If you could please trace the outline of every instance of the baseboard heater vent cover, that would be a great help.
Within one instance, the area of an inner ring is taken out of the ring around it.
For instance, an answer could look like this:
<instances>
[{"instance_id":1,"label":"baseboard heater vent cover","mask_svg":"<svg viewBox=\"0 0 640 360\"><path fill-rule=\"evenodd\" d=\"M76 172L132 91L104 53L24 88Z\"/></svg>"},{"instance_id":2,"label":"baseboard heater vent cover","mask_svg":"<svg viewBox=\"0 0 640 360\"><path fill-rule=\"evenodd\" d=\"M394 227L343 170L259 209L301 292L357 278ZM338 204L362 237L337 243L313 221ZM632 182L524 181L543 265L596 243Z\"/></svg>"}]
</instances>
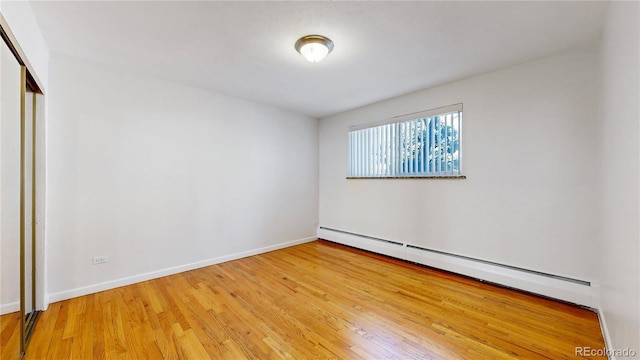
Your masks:
<instances>
[{"instance_id":1,"label":"baseboard heater vent cover","mask_svg":"<svg viewBox=\"0 0 640 360\"><path fill-rule=\"evenodd\" d=\"M594 291L591 282L578 279L494 262L422 247L406 243L325 227L321 227L317 230L319 238L389 256L479 279L512 288L518 289L588 307L595 308Z\"/></svg>"}]
</instances>

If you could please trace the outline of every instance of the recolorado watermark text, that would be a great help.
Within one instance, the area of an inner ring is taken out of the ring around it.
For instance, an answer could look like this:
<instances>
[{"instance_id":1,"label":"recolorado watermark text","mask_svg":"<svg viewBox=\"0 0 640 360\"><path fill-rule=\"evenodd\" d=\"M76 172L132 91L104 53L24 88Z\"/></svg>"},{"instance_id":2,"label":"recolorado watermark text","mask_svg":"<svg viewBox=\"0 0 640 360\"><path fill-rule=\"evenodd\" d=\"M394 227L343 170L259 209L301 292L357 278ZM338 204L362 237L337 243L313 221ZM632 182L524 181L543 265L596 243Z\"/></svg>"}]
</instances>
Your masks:
<instances>
[{"instance_id":1,"label":"recolorado watermark text","mask_svg":"<svg viewBox=\"0 0 640 360\"><path fill-rule=\"evenodd\" d=\"M610 357L623 358L627 357L629 358L637 356L637 350L630 348L618 349L602 348L580 347L575 347L574 356L591 357L601 357L605 356Z\"/></svg>"}]
</instances>

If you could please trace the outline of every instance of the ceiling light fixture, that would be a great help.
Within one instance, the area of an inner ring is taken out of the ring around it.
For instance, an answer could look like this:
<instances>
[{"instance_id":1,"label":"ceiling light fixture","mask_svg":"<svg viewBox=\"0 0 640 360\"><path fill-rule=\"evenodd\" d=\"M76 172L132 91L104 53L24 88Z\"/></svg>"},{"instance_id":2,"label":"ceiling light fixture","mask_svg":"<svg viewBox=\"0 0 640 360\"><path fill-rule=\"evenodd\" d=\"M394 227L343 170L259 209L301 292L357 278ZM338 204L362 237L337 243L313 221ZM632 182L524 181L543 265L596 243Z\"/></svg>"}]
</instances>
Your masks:
<instances>
[{"instance_id":1,"label":"ceiling light fixture","mask_svg":"<svg viewBox=\"0 0 640 360\"><path fill-rule=\"evenodd\" d=\"M295 44L295 49L310 62L315 63L319 62L325 58L327 54L333 50L334 44L330 39L320 35L307 35L297 40Z\"/></svg>"}]
</instances>

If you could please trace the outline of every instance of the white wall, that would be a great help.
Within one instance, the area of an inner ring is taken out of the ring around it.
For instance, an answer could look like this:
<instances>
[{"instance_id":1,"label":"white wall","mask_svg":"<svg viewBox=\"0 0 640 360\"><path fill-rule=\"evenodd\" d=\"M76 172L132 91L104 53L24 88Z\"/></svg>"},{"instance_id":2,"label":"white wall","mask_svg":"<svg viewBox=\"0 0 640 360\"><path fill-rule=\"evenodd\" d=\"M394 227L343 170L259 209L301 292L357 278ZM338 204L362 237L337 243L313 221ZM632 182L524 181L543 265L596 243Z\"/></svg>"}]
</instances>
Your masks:
<instances>
[{"instance_id":1,"label":"white wall","mask_svg":"<svg viewBox=\"0 0 640 360\"><path fill-rule=\"evenodd\" d=\"M285 111L52 53L49 77L47 222L48 258L47 274L50 299L54 301L290 244L315 238L318 215L318 140L317 120ZM109 264L92 265L92 256L109 255Z\"/></svg>"},{"instance_id":2,"label":"white wall","mask_svg":"<svg viewBox=\"0 0 640 360\"><path fill-rule=\"evenodd\" d=\"M640 63L640 4L636 2L621 2L613 1L609 5L602 42L602 115L600 140L602 144L602 202L601 213L602 235L599 253L601 268L601 315L605 322L612 348L622 349L628 347L634 349L640 358L640 269L639 265L640 251L640 233L639 229L640 215L640 179L639 175L640 161L640 73L639 69Z\"/></svg>"},{"instance_id":3,"label":"white wall","mask_svg":"<svg viewBox=\"0 0 640 360\"><path fill-rule=\"evenodd\" d=\"M597 240L598 199L597 98L598 48L591 46L377 103L320 120L320 226L392 240L428 248L588 281L596 279L598 270L594 265ZM464 172L467 180L346 180L347 162L347 126L383 120L389 117L461 102L464 104Z\"/></svg>"},{"instance_id":4,"label":"white wall","mask_svg":"<svg viewBox=\"0 0 640 360\"><path fill-rule=\"evenodd\" d=\"M21 81L20 66L6 45L0 41L0 158L0 314L17 311L19 310L20 288L19 276L20 270L20 79Z\"/></svg>"}]
</instances>

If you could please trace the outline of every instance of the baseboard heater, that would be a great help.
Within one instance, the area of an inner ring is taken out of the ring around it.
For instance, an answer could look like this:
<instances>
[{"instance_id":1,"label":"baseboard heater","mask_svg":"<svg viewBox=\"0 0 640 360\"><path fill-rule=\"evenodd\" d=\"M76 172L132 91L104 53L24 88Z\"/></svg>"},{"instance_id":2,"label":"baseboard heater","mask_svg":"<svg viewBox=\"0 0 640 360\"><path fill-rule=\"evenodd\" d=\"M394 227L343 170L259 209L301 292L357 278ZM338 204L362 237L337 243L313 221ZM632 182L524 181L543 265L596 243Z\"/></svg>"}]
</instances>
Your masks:
<instances>
[{"instance_id":1,"label":"baseboard heater","mask_svg":"<svg viewBox=\"0 0 640 360\"><path fill-rule=\"evenodd\" d=\"M527 269L457 254L426 248L411 244L369 236L341 230L324 227L320 227L318 231L318 237L322 239L393 257L444 270L509 287L549 297L592 308L596 308L593 284L588 281Z\"/></svg>"}]
</instances>

